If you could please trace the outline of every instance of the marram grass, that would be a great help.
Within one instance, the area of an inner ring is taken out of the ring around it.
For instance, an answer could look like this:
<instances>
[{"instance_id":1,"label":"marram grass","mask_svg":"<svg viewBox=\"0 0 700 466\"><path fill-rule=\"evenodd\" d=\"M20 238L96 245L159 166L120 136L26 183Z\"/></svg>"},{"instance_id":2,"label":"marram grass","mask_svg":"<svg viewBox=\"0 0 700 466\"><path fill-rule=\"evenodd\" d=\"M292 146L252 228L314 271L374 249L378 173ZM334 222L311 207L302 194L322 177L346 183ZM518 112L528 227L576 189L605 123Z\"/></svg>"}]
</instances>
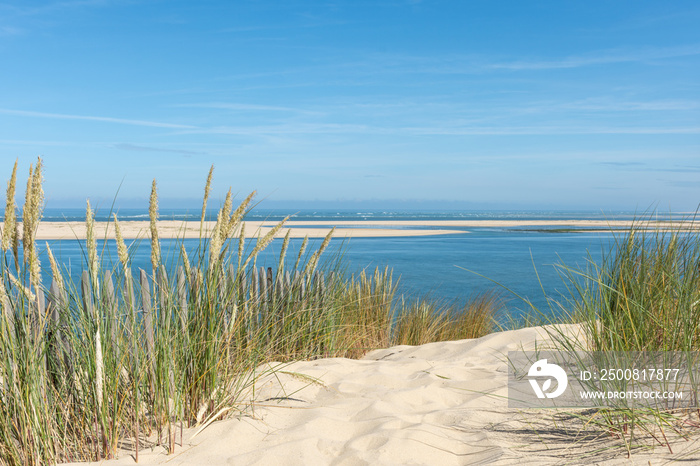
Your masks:
<instances>
[{"instance_id":1,"label":"marram grass","mask_svg":"<svg viewBox=\"0 0 700 466\"><path fill-rule=\"evenodd\" d=\"M674 230L662 230L654 227L652 213L639 219L625 232L615 234L613 244L604 254L601 262L588 261L587 269L559 266L570 295L564 302L557 303L560 309L568 311L568 321L581 324L585 339L574 339L558 330L556 326L549 327L552 337L562 351L632 352L653 351L698 352L700 348L700 233L694 216L690 217L684 225ZM574 415L588 428L596 427L621 442L628 453L655 445L672 450L672 440L685 439L698 432L700 425L697 408L672 410L650 409L605 408Z\"/></svg>"},{"instance_id":2,"label":"marram grass","mask_svg":"<svg viewBox=\"0 0 700 466\"><path fill-rule=\"evenodd\" d=\"M486 295L456 313L426 301L408 304L396 298L396 283L389 269L346 277L341 261L320 261L331 238L330 233L315 251L307 251L308 237L295 257L286 258L288 237L284 240L277 266L257 268L256 256L285 228L283 220L248 249L242 222L253 198L253 192L234 211L231 196L227 195L212 232L205 231L204 222L213 169L209 173L205 187L199 248L188 255L181 243L178 256L167 270L161 257L157 226L157 185L152 183L150 207L151 271L132 270L130 251L122 238L118 218L114 216L118 261L98 256L91 207L87 206L87 264L81 280L76 283L56 261L47 245L53 282L49 290L42 287L34 237L43 206L41 159L30 172L24 210L24 248L19 249L14 196L16 164L8 183L0 276L0 464L40 464L109 458L128 447L138 460L139 449L159 443L172 451L184 426L205 425L216 419L245 412L249 393L265 362L333 356L360 357L372 348L478 336L490 331L498 301Z\"/></svg>"}]
</instances>

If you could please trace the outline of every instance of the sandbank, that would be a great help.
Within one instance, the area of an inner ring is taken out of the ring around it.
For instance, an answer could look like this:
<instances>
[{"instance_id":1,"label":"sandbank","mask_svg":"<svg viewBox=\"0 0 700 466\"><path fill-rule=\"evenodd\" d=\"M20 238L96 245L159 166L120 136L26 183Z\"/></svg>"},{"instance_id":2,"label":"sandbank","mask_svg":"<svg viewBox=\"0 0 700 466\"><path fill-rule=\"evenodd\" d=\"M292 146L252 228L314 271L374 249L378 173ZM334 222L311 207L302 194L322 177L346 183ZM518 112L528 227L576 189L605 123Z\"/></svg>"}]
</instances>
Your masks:
<instances>
[{"instance_id":1,"label":"sandbank","mask_svg":"<svg viewBox=\"0 0 700 466\"><path fill-rule=\"evenodd\" d=\"M464 233L466 231L442 229L423 229L371 228L372 224L355 227L344 227L337 228L334 234L334 238L361 237L420 236ZM86 227L84 222L41 222L36 235L36 240L55 240L86 239ZM214 228L215 222L204 222L204 227L200 233L200 222L188 222L168 220L158 221L158 234L161 239L184 238L199 238L201 232L205 238ZM284 237L289 229L291 238L302 238L307 235L311 238L325 237L332 228L326 223L306 226L295 225L283 228L277 233L276 237ZM119 223L122 234L125 239L150 238L149 221L125 221ZM266 234L277 222L245 222L245 237L251 238ZM95 222L95 234L97 238L115 239L114 223L108 222Z\"/></svg>"},{"instance_id":2,"label":"sandbank","mask_svg":"<svg viewBox=\"0 0 700 466\"><path fill-rule=\"evenodd\" d=\"M629 228L635 222L629 221L574 220L386 220L340 221L292 221L287 222L276 236L283 237L289 229L291 238L301 238L307 235L311 238L325 237L333 226L337 227L333 237L341 238L364 237L395 237L424 236L468 233L467 228L567 228L584 231L606 231ZM86 239L86 228L84 222L41 222L38 228L36 240L57 240ZM160 220L158 224L159 237L163 239L176 238L200 238L200 221L185 222L178 220ZM150 238L149 221L124 221L119 223L125 239ZM676 221L660 221L642 224L646 228L664 230L699 230L699 223ZM265 234L277 223L273 221L245 221L245 235L249 238ZM96 238L115 238L113 222L95 222ZM215 222L204 222L203 230L204 236L213 230Z\"/></svg>"}]
</instances>

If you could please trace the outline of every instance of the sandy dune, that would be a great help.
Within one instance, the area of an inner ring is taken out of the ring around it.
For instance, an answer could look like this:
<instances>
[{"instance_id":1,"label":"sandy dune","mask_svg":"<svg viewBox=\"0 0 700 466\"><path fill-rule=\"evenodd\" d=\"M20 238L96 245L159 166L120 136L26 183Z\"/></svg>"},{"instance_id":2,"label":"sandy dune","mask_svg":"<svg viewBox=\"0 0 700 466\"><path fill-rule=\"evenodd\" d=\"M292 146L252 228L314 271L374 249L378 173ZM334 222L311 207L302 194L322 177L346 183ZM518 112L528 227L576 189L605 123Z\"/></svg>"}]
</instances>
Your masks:
<instances>
[{"instance_id":1,"label":"sandy dune","mask_svg":"<svg viewBox=\"0 0 700 466\"><path fill-rule=\"evenodd\" d=\"M257 402L249 413L234 419L214 423L192 439L193 430L184 431L184 445L177 447L174 455L166 456L161 446L141 451L140 464L195 465L242 464L249 465L363 465L574 464L663 464L672 461L700 462L700 443L682 441L674 444L674 456L663 446L650 451L636 451L629 461L624 450L607 435L594 432L580 432L581 426L571 419L552 420L552 410L516 410L507 408L507 372L504 358L509 350L542 348L547 345L548 337L543 327L491 334L480 339L428 344L415 347L404 346L373 351L361 360L327 359L297 362L286 366L277 375L263 378L257 385ZM135 464L129 452L105 464ZM560 328L571 335L578 335L579 327L571 325Z\"/></svg>"}]
</instances>

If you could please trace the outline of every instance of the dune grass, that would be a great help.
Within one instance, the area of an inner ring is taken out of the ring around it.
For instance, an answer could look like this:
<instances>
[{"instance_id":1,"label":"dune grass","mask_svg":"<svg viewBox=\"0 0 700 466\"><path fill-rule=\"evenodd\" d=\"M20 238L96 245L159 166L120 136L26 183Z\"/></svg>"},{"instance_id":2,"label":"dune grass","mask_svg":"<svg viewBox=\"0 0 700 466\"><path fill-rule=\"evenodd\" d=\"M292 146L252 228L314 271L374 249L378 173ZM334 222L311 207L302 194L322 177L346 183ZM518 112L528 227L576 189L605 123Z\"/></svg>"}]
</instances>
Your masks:
<instances>
[{"instance_id":1,"label":"dune grass","mask_svg":"<svg viewBox=\"0 0 700 466\"><path fill-rule=\"evenodd\" d=\"M153 182L150 201L150 270L132 270L133 245L128 248L121 236L118 218L114 216L118 262L98 254L92 208L86 208L87 237L84 270L80 281L72 281L69 271L55 261L48 245L49 264L40 264L34 237L43 205L41 158L29 173L21 236L15 200L16 164L8 183L0 271L0 464L41 464L110 458L125 448L138 459L138 451L145 446L162 445L170 451L181 442L183 426L203 426L215 420L245 412L252 388L268 362L338 356L360 357L371 349L399 344L418 344L437 340L480 336L493 330L493 314L501 304L494 295L479 296L459 308L443 307L427 299L408 303L396 297L397 283L389 269L347 276L340 261L321 261L331 234L311 253L305 240L296 257L287 257L289 238L274 240L284 227L284 220L265 235L245 239L243 222L254 192L234 210L230 190L220 210L214 228L208 231L204 222L213 169L205 186L198 249L188 254L182 242L168 262L163 258L158 237L157 184ZM283 241L277 267L258 268L257 255L274 241ZM43 287L41 273L53 275L49 290Z\"/></svg>"},{"instance_id":2,"label":"dune grass","mask_svg":"<svg viewBox=\"0 0 700 466\"><path fill-rule=\"evenodd\" d=\"M654 227L652 213L638 219L627 231L615 234L613 243L600 262L590 261L585 269L559 266L569 293L567 300L555 304L567 312L567 321L582 324L585 339L573 339L562 332L555 326L550 327L550 334L561 351L595 351L602 355L624 352L697 352L700 348L700 235L694 215L686 220L686 225L673 230L662 230ZM646 447L656 444L672 451L671 440L696 434L700 425L697 408L634 408L623 404L613 408L609 407L585 411L585 415L574 413L589 428L595 426L621 441L629 453L636 447Z\"/></svg>"},{"instance_id":3,"label":"dune grass","mask_svg":"<svg viewBox=\"0 0 700 466\"><path fill-rule=\"evenodd\" d=\"M397 315L393 340L392 344L411 345L419 345L432 342L477 338L494 331L496 327L494 316L494 311L500 308L501 302L498 295L493 292L487 292L471 297L463 306L456 303L442 303L436 300L426 299L417 300L407 304L402 302L402 311Z\"/></svg>"}]
</instances>

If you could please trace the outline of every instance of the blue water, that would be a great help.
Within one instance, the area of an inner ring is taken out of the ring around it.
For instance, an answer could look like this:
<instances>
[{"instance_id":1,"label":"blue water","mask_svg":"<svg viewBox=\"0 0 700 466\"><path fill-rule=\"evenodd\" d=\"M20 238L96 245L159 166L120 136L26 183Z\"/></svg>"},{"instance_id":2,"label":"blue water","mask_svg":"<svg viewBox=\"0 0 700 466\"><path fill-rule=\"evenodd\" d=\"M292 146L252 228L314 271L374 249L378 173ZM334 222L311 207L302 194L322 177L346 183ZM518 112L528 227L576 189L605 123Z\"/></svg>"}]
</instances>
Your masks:
<instances>
[{"instance_id":1,"label":"blue water","mask_svg":"<svg viewBox=\"0 0 700 466\"><path fill-rule=\"evenodd\" d=\"M492 290L498 291L506 303L507 312L516 317L530 309L522 297L546 314L550 313L547 296L557 298L562 294L567 295L565 283L555 265L560 264L584 269L589 261L599 262L603 251L608 251L614 234L589 231L561 232L553 230L520 228L468 228L469 233L459 234L413 237L336 239L323 256L329 260L342 253L349 274L365 269L369 271L387 266L393 269L395 279L399 279L399 293L408 298L428 296L449 302L460 302L477 293ZM600 219L623 219L635 217L630 213L604 214L567 212L351 212L307 211L298 213L294 220L350 220L373 219L414 220L489 219L573 219L577 218ZM84 241L48 241L57 259L78 278L84 265ZM131 245L132 268L150 270L150 244L146 239ZM258 259L258 266L273 266L278 258L281 241L274 241ZM45 212L44 221L55 219L83 220L84 212L70 209L59 212ZM116 263L116 247L114 241L108 241L106 247L99 241L104 263ZM177 255L179 248L174 240L162 240L163 257L167 261ZM147 212L131 209L118 215L123 220L147 219ZM288 261L294 261L302 240L292 239L287 256ZM183 211L172 211L159 217L181 219L198 217ZM247 219L274 219L282 216L264 211L253 216L249 215ZM199 244L198 239L184 241L188 253L194 254ZM45 277L49 275L48 260L44 252L41 258ZM320 240L310 241L309 251L320 244ZM230 246L234 251L237 246L235 240ZM38 245L43 250L44 241Z\"/></svg>"},{"instance_id":2,"label":"blue water","mask_svg":"<svg viewBox=\"0 0 700 466\"><path fill-rule=\"evenodd\" d=\"M602 213L598 211L431 211L390 210L362 211L350 209L288 210L272 209L256 209L246 215L246 220L280 220L292 214L292 220L305 221L374 220L563 220L583 219L602 220L609 219L626 220L639 216L633 212L613 211ZM112 214L116 213L120 221L145 220L149 218L147 209L123 208L112 211L104 208L97 210L94 214L97 221L111 220ZM45 210L42 221L83 221L85 217L85 208L53 208ZM201 209L160 209L158 217L162 220L180 220L199 221L201 217ZM217 209L208 209L205 220L216 220Z\"/></svg>"}]
</instances>

